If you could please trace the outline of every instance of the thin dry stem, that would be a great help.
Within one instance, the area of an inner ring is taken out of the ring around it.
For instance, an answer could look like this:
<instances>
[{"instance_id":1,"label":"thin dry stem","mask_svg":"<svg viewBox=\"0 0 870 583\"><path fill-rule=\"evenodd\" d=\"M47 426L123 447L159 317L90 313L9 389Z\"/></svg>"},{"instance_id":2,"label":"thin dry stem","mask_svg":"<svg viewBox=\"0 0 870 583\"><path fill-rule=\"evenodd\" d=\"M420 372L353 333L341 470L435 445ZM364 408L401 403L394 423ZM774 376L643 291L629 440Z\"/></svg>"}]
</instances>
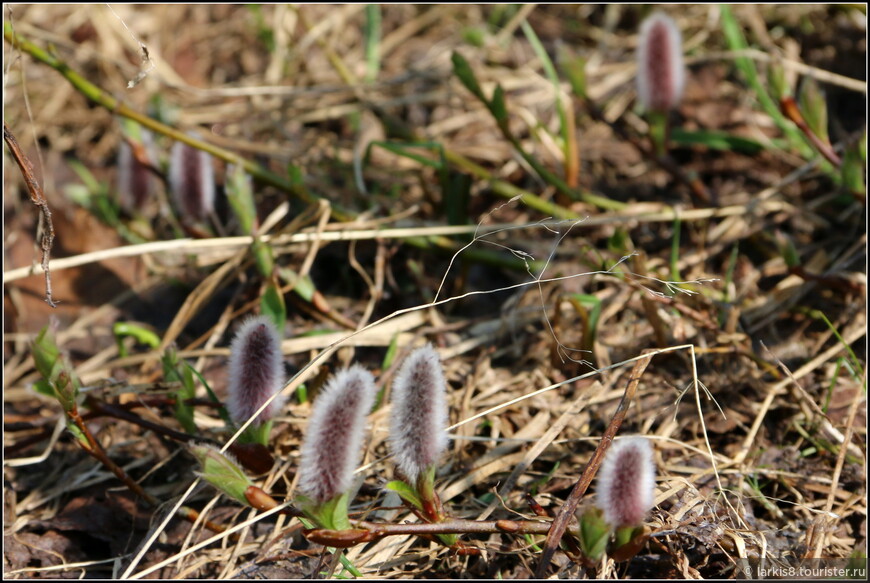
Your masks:
<instances>
[{"instance_id":1,"label":"thin dry stem","mask_svg":"<svg viewBox=\"0 0 870 583\"><path fill-rule=\"evenodd\" d=\"M50 208L40 185L35 176L32 164L21 150L10 128L4 119L3 133L4 139L18 166L25 181L31 201L40 210L40 222L42 229L42 236L40 240L42 255L41 265L45 280L45 302L53 308L58 307L52 296L51 276L49 266L50 255L55 235Z\"/></svg>"}]
</instances>

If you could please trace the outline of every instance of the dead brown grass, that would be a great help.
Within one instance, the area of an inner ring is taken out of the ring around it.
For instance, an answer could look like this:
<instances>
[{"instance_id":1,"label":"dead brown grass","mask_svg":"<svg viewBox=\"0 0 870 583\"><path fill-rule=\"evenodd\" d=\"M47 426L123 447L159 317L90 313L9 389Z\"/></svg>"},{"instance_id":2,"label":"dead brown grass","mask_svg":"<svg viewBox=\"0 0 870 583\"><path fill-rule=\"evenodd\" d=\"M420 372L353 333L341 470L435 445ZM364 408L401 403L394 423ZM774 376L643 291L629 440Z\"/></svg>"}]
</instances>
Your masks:
<instances>
[{"instance_id":1,"label":"dead brown grass","mask_svg":"<svg viewBox=\"0 0 870 583\"><path fill-rule=\"evenodd\" d=\"M582 471L621 398L633 360L648 348L669 349L653 357L620 433L643 433L655 440L659 473L652 539L634 560L585 569L558 552L551 571L559 577L733 578L738 557L846 557L866 550L866 376L849 370L848 346L866 370L866 224L864 203L845 196L821 169L787 148L771 147L753 155L682 145L673 157L718 195L719 207L700 206L687 190L611 129L615 121L642 136L646 122L633 111L633 50L643 9L620 6L524 6L518 16L505 6L383 6L379 72L367 83L363 5L262 6L18 5L4 8L4 19L31 42L51 47L68 65L136 110L148 111L156 95L171 106L160 113L177 128L210 130L207 141L254 159L281 176L292 166L308 189L333 205L362 213L356 223L326 223L328 207L308 208L272 186L258 188L259 218L267 220L278 262L312 278L326 304L303 301L287 289L289 329L284 355L296 370L323 356L306 380L313 391L329 370L354 360L367 365L387 387L394 366L383 367L386 348L396 341L400 358L413 343L430 339L440 348L449 382L453 441L438 480L450 513L468 519L533 517L522 496L529 491L545 508L558 509ZM61 430L59 408L31 391L35 375L26 342L51 319L86 385L122 381L96 394L125 403L149 396L129 387L159 380L159 351L130 343L122 358L110 327L115 321L141 321L193 362L219 395L225 394L225 348L236 321L256 307L259 286L245 242L224 237L132 250L118 233L72 202L65 189L79 182L68 161L77 159L101 181L112 183L121 131L111 112L92 106L56 72L13 49L4 43L4 116L35 166L55 218L54 311L42 303L43 278L14 271L37 262L36 217L16 168L4 156L4 576L20 578L147 576L194 578L305 577L330 568L330 557L303 539L298 521L280 515L256 516L203 488L192 489L192 460L174 443L127 423L98 418L90 425L111 456L167 507L157 514L143 508ZM741 6L734 9L750 40L765 55L782 55L792 88L807 74L825 81L833 144L854 140L865 128L866 17L853 6ZM390 118L486 169L493 180L472 176L466 224L518 226L486 239L547 261L541 284L522 269L505 269L459 256L448 272L452 251L423 250L365 230L446 225L446 206L437 170L375 147L361 165L370 141L398 138ZM498 82L506 89L512 130L540 162L557 174L565 169L553 88L519 26L525 16L552 55L560 44L587 59L587 89L604 120L574 102L581 188L629 205L616 212L562 199L530 170L451 72L451 50L466 55L488 96ZM715 6L697 5L674 10L692 65L687 95L677 117L686 130L722 130L765 143L782 138L733 67ZM371 578L515 578L533 574L543 540L493 535L466 539L481 556L452 556L442 546L414 537L391 537L347 551L347 558ZM414 520L380 489L393 472L386 454L386 407L374 412L354 510L374 520ZM258 482L276 497L291 496L309 405L292 398L272 437L276 466ZM519 202L507 203L495 180L561 204L588 221L570 225L535 226L544 216ZM166 513L180 499L214 522L240 527L241 543L204 531ZM163 207L156 203L136 228L154 242L177 238ZM438 299L520 285L408 312L335 346L348 333L400 310L433 302L444 278ZM597 297L602 309L589 354L572 351L589 340L577 294ZM196 416L203 434L226 441L223 422L206 408ZM792 241L804 272L789 270L777 246ZM176 427L169 409L139 408L145 418ZM333 241L328 235L361 233L357 242ZM681 217L678 252L672 254L676 215ZM639 253L611 273L602 273L633 251Z\"/></svg>"}]
</instances>

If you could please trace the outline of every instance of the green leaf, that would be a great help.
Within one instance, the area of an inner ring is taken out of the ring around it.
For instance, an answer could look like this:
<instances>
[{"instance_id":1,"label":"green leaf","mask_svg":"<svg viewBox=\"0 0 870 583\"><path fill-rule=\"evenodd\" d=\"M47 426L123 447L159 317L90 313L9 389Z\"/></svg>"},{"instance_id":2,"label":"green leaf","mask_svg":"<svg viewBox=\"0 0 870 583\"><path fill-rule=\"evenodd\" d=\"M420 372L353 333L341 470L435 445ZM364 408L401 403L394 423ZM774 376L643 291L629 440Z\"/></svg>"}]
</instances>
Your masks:
<instances>
[{"instance_id":1,"label":"green leaf","mask_svg":"<svg viewBox=\"0 0 870 583\"><path fill-rule=\"evenodd\" d=\"M286 321L286 309L283 296L277 286L271 282L265 289L260 301L262 314L268 316L275 325L282 337Z\"/></svg>"},{"instance_id":2,"label":"green leaf","mask_svg":"<svg viewBox=\"0 0 870 583\"><path fill-rule=\"evenodd\" d=\"M177 352L174 346L170 346L164 353L162 359L164 378L167 382L180 382L181 386L175 393L175 401L174 415L186 432L190 434L197 434L197 429L194 419L194 408L185 401L196 396L196 388L192 373L192 367L185 367L179 360Z\"/></svg>"},{"instance_id":3,"label":"green leaf","mask_svg":"<svg viewBox=\"0 0 870 583\"><path fill-rule=\"evenodd\" d=\"M153 348L157 348L161 342L160 338L157 334L150 330L141 326L127 322L116 322L113 326L113 332L116 337L133 337L136 342Z\"/></svg>"},{"instance_id":4,"label":"green leaf","mask_svg":"<svg viewBox=\"0 0 870 583\"><path fill-rule=\"evenodd\" d=\"M228 496L246 506L250 505L245 494L248 487L254 484L238 464L229 455L222 453L216 448L210 445L194 444L188 448L200 464L202 471L197 474Z\"/></svg>"},{"instance_id":5,"label":"green leaf","mask_svg":"<svg viewBox=\"0 0 870 583\"><path fill-rule=\"evenodd\" d=\"M593 295L579 294L572 294L567 297L583 322L583 329L580 350L592 351L597 333L597 325L602 309L601 299Z\"/></svg>"},{"instance_id":6,"label":"green leaf","mask_svg":"<svg viewBox=\"0 0 870 583\"><path fill-rule=\"evenodd\" d=\"M435 480L435 476L437 468L435 464L431 464L425 471L420 473L417 480L415 491L421 501L421 502L437 500L434 487ZM431 517L433 520L437 517Z\"/></svg>"},{"instance_id":7,"label":"green leaf","mask_svg":"<svg viewBox=\"0 0 870 583\"><path fill-rule=\"evenodd\" d=\"M274 261L271 247L256 237L251 246L257 268L262 277L267 278L271 278L274 268Z\"/></svg>"},{"instance_id":8,"label":"green leaf","mask_svg":"<svg viewBox=\"0 0 870 583\"><path fill-rule=\"evenodd\" d=\"M611 528L604 519L600 510L596 507L591 507L580 517L579 526L578 537L581 549L584 555L593 561L599 560L605 550L610 537Z\"/></svg>"},{"instance_id":9,"label":"green leaf","mask_svg":"<svg viewBox=\"0 0 870 583\"><path fill-rule=\"evenodd\" d=\"M293 292L307 302L311 303L317 291L313 281L309 275L301 277L292 269L284 267L279 267L278 272L280 279L286 283L293 285Z\"/></svg>"},{"instance_id":10,"label":"green leaf","mask_svg":"<svg viewBox=\"0 0 870 583\"><path fill-rule=\"evenodd\" d=\"M633 540L636 529L643 530L643 527L626 526L616 529L614 540L613 548L617 549Z\"/></svg>"},{"instance_id":11,"label":"green leaf","mask_svg":"<svg viewBox=\"0 0 870 583\"><path fill-rule=\"evenodd\" d=\"M861 149L861 144L866 140L866 136L858 142L848 145L845 150L842 161L841 172L843 186L852 194L859 197L866 197L866 162L862 156Z\"/></svg>"},{"instance_id":12,"label":"green leaf","mask_svg":"<svg viewBox=\"0 0 870 583\"><path fill-rule=\"evenodd\" d=\"M254 236L257 217L251 178L241 166L235 165L228 166L225 188L228 202L239 222L241 231L245 234Z\"/></svg>"},{"instance_id":13,"label":"green leaf","mask_svg":"<svg viewBox=\"0 0 870 583\"><path fill-rule=\"evenodd\" d=\"M798 100L799 105L805 121L812 131L824 142L829 142L828 131L828 123L827 106L824 94L815 80L811 77L807 76L803 80Z\"/></svg>"},{"instance_id":14,"label":"green leaf","mask_svg":"<svg viewBox=\"0 0 870 583\"><path fill-rule=\"evenodd\" d=\"M61 355L53 335L47 325L38 334L31 345L31 352L36 368L48 385L42 385L39 390L50 391L50 396L56 398L66 412L71 411L74 407L80 384L77 377L69 365Z\"/></svg>"},{"instance_id":15,"label":"green leaf","mask_svg":"<svg viewBox=\"0 0 870 583\"><path fill-rule=\"evenodd\" d=\"M779 101L784 97L791 96L791 90L787 82L785 74L785 69L777 59L769 63L767 73L768 85L771 91L771 95L774 100Z\"/></svg>"},{"instance_id":16,"label":"green leaf","mask_svg":"<svg viewBox=\"0 0 870 583\"><path fill-rule=\"evenodd\" d=\"M469 26L462 29L461 34L463 41L477 48L482 48L485 44L486 34L484 30L478 27Z\"/></svg>"},{"instance_id":17,"label":"green leaf","mask_svg":"<svg viewBox=\"0 0 870 583\"><path fill-rule=\"evenodd\" d=\"M395 359L396 355L398 351L398 346L399 334L395 333L391 339L390 343L382 361L381 369L385 371L391 366Z\"/></svg>"},{"instance_id":18,"label":"green leaf","mask_svg":"<svg viewBox=\"0 0 870 583\"><path fill-rule=\"evenodd\" d=\"M303 495L299 495L296 502L299 507L305 514L310 519L320 528L332 530L347 530L352 528L349 520L348 511L349 496L347 492L322 503L319 503Z\"/></svg>"},{"instance_id":19,"label":"green leaf","mask_svg":"<svg viewBox=\"0 0 870 583\"><path fill-rule=\"evenodd\" d=\"M386 489L395 492L402 498L402 500L411 505L415 508L422 511L423 507L422 502L416 491L413 487L401 480L395 480L388 483L383 487Z\"/></svg>"},{"instance_id":20,"label":"green leaf","mask_svg":"<svg viewBox=\"0 0 870 583\"><path fill-rule=\"evenodd\" d=\"M506 107L504 91L501 84L497 84L493 93L493 97L489 105L490 110L493 116L499 125L506 124L508 123L508 115Z\"/></svg>"},{"instance_id":21,"label":"green leaf","mask_svg":"<svg viewBox=\"0 0 870 583\"><path fill-rule=\"evenodd\" d=\"M270 420L264 423L258 424L251 423L239 439L239 443L258 443L264 446L268 446L269 438L274 421Z\"/></svg>"},{"instance_id":22,"label":"green leaf","mask_svg":"<svg viewBox=\"0 0 870 583\"><path fill-rule=\"evenodd\" d=\"M454 73L463 85L482 102L486 103L487 101L479 84L467 60L459 53L454 51L451 56Z\"/></svg>"},{"instance_id":23,"label":"green leaf","mask_svg":"<svg viewBox=\"0 0 870 583\"><path fill-rule=\"evenodd\" d=\"M611 548L610 553L610 557L616 562L622 562L630 559L638 553L643 547L648 539L648 532L644 526L638 526L636 527L625 527L617 529L614 543Z\"/></svg>"},{"instance_id":24,"label":"green leaf","mask_svg":"<svg viewBox=\"0 0 870 583\"><path fill-rule=\"evenodd\" d=\"M788 267L798 267L801 263L800 256L791 238L781 231L777 231L776 235L775 235L780 252L785 262Z\"/></svg>"},{"instance_id":25,"label":"green leaf","mask_svg":"<svg viewBox=\"0 0 870 583\"><path fill-rule=\"evenodd\" d=\"M80 428L75 422L68 418L66 425L67 429L73 434L74 438L82 444L86 450L90 450L90 444L87 438Z\"/></svg>"},{"instance_id":26,"label":"green leaf","mask_svg":"<svg viewBox=\"0 0 870 583\"><path fill-rule=\"evenodd\" d=\"M37 371L45 378L49 380L54 380L57 374L56 370L56 366L60 360L60 352L53 335L46 326L37 335L32 344L32 354Z\"/></svg>"},{"instance_id":27,"label":"green leaf","mask_svg":"<svg viewBox=\"0 0 870 583\"><path fill-rule=\"evenodd\" d=\"M32 385L34 390L38 393L51 398L56 398L55 391L52 385L47 379L43 378L38 380Z\"/></svg>"}]
</instances>

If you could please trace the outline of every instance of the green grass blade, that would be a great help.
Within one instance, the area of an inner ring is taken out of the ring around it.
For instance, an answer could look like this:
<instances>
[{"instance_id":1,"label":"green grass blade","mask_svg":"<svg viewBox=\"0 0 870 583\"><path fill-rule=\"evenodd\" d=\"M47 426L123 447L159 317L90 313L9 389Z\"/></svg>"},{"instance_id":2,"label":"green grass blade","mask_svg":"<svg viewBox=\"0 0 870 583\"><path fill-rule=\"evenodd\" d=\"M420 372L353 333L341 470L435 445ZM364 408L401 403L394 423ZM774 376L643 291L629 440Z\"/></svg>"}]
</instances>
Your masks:
<instances>
[{"instance_id":1,"label":"green grass blade","mask_svg":"<svg viewBox=\"0 0 870 583\"><path fill-rule=\"evenodd\" d=\"M380 69L380 49L382 14L380 6L376 4L368 4L365 11L366 23L364 31L365 43L366 73L365 78L367 82L372 82L376 79Z\"/></svg>"},{"instance_id":2,"label":"green grass blade","mask_svg":"<svg viewBox=\"0 0 870 583\"><path fill-rule=\"evenodd\" d=\"M792 147L796 149L803 158L810 159L815 156L814 151L801 132L788 120L781 113L778 105L773 100L761 82L754 63L750 58L743 56L735 58L735 64L750 87L754 92L762 108L771 118L788 139ZM740 26L729 5L721 5L720 10L723 32L730 49L736 52L743 51L749 48Z\"/></svg>"}]
</instances>

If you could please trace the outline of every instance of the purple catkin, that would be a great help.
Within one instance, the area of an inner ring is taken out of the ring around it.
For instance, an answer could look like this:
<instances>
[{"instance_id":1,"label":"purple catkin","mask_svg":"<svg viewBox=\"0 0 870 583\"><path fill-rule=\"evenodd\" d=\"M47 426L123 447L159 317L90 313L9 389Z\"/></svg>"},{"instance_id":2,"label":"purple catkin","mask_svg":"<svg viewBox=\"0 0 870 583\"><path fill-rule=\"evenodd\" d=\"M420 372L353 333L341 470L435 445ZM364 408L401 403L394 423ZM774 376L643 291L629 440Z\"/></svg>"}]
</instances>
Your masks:
<instances>
[{"instance_id":1,"label":"purple catkin","mask_svg":"<svg viewBox=\"0 0 870 583\"><path fill-rule=\"evenodd\" d=\"M155 188L155 179L150 169L139 161L130 145L126 139L122 139L119 149L117 163L118 170L117 181L117 188L118 200L121 208L128 212L141 212L148 201L153 196ZM151 134L143 129L141 133L141 146L150 159L153 146Z\"/></svg>"},{"instance_id":2,"label":"purple catkin","mask_svg":"<svg viewBox=\"0 0 870 583\"><path fill-rule=\"evenodd\" d=\"M438 354L432 346L428 344L411 353L402 364L395 377L392 388L392 403L389 444L397 466L402 475L413 484L426 469L436 463L447 444L446 428L448 417L446 398L446 383Z\"/></svg>"},{"instance_id":3,"label":"purple catkin","mask_svg":"<svg viewBox=\"0 0 870 583\"><path fill-rule=\"evenodd\" d=\"M644 521L654 503L655 467L652 448L648 439L641 436L618 439L612 443L598 472L597 505L603 512L605 520L614 528L639 525Z\"/></svg>"},{"instance_id":4,"label":"purple catkin","mask_svg":"<svg viewBox=\"0 0 870 583\"><path fill-rule=\"evenodd\" d=\"M169 177L170 188L176 207L182 218L197 221L204 220L214 209L215 190L214 173L211 156L205 152L192 147L182 142L176 142L172 147L170 160Z\"/></svg>"},{"instance_id":5,"label":"purple catkin","mask_svg":"<svg viewBox=\"0 0 870 583\"><path fill-rule=\"evenodd\" d=\"M301 493L318 503L322 503L341 495L349 489L353 472L358 464L364 435L366 417L373 405L376 392L373 376L359 364L337 372L327 383L316 399L309 421L307 433L302 446L298 487Z\"/></svg>"},{"instance_id":6,"label":"purple catkin","mask_svg":"<svg viewBox=\"0 0 870 583\"><path fill-rule=\"evenodd\" d=\"M247 319L238 330L230 346L229 371L229 396L226 407L234 424L240 425L253 416L263 403L282 388L284 383L282 358L280 337L271 320L266 315ZM283 399L277 396L263 411L254 423L261 424L273 418L283 405Z\"/></svg>"},{"instance_id":7,"label":"purple catkin","mask_svg":"<svg viewBox=\"0 0 870 583\"><path fill-rule=\"evenodd\" d=\"M648 111L664 112L676 107L681 99L685 80L685 71L683 61L680 32L672 19L663 13L656 12L644 21L641 27L637 55L638 64L637 81L637 90L639 99L644 109Z\"/></svg>"}]
</instances>

